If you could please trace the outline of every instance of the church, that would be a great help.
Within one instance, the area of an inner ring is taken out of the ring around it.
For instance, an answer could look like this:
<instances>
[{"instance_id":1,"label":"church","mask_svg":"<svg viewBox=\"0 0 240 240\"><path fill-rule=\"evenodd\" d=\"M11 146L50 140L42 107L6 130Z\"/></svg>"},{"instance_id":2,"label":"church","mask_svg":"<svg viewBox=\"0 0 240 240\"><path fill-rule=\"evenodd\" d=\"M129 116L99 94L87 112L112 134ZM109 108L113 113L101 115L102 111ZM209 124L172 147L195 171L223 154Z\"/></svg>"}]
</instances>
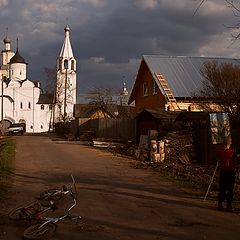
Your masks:
<instances>
[{"instance_id":1,"label":"church","mask_svg":"<svg viewBox=\"0 0 240 240\"><path fill-rule=\"evenodd\" d=\"M39 81L31 81L27 76L27 68L28 64L21 55L17 44L16 52L12 51L11 46L11 40L7 32L7 34L3 41L4 44L4 48L1 52L1 56L0 77L1 75L0 92L1 99L0 106L0 119L3 127L3 131L6 132L8 127L11 123L22 123L24 127L25 132L30 133L37 133L50 131L55 122L63 122L73 120L73 108L76 103L76 60L74 57L70 40L70 29L67 25L65 28L65 37L59 56L57 57L56 80L56 85L55 92L51 94L43 92Z\"/></svg>"}]
</instances>

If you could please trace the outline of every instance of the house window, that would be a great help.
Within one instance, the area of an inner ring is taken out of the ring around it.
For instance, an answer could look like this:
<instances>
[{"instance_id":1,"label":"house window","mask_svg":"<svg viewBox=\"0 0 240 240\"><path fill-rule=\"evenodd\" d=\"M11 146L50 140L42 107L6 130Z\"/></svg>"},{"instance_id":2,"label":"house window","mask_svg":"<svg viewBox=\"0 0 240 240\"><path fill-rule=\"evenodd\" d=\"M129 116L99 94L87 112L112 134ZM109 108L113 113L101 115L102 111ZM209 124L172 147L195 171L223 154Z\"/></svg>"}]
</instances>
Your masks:
<instances>
[{"instance_id":1,"label":"house window","mask_svg":"<svg viewBox=\"0 0 240 240\"><path fill-rule=\"evenodd\" d=\"M43 129L43 125L41 125L40 128Z\"/></svg>"},{"instance_id":2,"label":"house window","mask_svg":"<svg viewBox=\"0 0 240 240\"><path fill-rule=\"evenodd\" d=\"M152 85L152 94L155 95L157 94L157 90L158 88L157 84L155 80L153 80Z\"/></svg>"},{"instance_id":3,"label":"house window","mask_svg":"<svg viewBox=\"0 0 240 240\"><path fill-rule=\"evenodd\" d=\"M21 101L20 103L20 109L24 108L23 107L23 103Z\"/></svg>"},{"instance_id":4,"label":"house window","mask_svg":"<svg viewBox=\"0 0 240 240\"><path fill-rule=\"evenodd\" d=\"M49 105L49 110L52 110L52 105Z\"/></svg>"},{"instance_id":5,"label":"house window","mask_svg":"<svg viewBox=\"0 0 240 240\"><path fill-rule=\"evenodd\" d=\"M22 75L22 72L20 70L20 75Z\"/></svg>"},{"instance_id":6,"label":"house window","mask_svg":"<svg viewBox=\"0 0 240 240\"><path fill-rule=\"evenodd\" d=\"M44 110L44 105L42 104L41 106L41 110Z\"/></svg>"},{"instance_id":7,"label":"house window","mask_svg":"<svg viewBox=\"0 0 240 240\"><path fill-rule=\"evenodd\" d=\"M31 109L31 102L28 102L28 108Z\"/></svg>"},{"instance_id":8,"label":"house window","mask_svg":"<svg viewBox=\"0 0 240 240\"><path fill-rule=\"evenodd\" d=\"M143 96L148 96L148 88L147 83L143 83Z\"/></svg>"}]
</instances>

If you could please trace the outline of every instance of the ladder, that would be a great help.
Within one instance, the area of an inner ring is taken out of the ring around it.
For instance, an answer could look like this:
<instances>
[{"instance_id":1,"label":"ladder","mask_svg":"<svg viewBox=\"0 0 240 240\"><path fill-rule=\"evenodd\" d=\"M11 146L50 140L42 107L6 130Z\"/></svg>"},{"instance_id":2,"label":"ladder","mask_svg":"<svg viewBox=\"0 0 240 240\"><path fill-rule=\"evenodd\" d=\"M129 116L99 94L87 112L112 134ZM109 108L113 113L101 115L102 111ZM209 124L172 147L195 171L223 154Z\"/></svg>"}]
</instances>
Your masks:
<instances>
[{"instance_id":1,"label":"ladder","mask_svg":"<svg viewBox=\"0 0 240 240\"><path fill-rule=\"evenodd\" d=\"M168 103L170 103L171 107L172 107L173 111L177 111L181 110L171 90L168 85L167 81L165 79L162 74L158 73L155 73L156 76L162 88L162 90L163 90Z\"/></svg>"}]
</instances>

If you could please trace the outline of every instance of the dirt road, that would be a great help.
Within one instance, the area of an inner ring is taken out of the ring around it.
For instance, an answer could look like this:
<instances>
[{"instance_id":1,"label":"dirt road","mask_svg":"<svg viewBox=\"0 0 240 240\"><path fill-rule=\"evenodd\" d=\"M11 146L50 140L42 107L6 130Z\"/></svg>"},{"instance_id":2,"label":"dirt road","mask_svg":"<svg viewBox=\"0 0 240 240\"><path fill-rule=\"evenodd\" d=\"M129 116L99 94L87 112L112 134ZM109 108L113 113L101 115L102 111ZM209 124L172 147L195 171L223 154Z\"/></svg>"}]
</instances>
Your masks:
<instances>
[{"instance_id":1,"label":"dirt road","mask_svg":"<svg viewBox=\"0 0 240 240\"><path fill-rule=\"evenodd\" d=\"M12 186L9 190L6 201L1 203L2 213L0 224L0 239L9 240L22 239L23 230L28 226L28 222L12 222L4 216L9 210L32 200L41 191L51 187L60 187L64 184L70 184L70 174L74 175L77 181L78 199L78 205L73 211L82 215L89 225L85 228L67 223L59 224L56 234L50 239L57 240L75 240L79 239L90 240L96 239L101 240L152 240L156 239L167 240L217 239L219 240L240 239L240 217L237 213L217 212L212 201L203 202L200 196L188 192L172 184L163 181L159 174L150 170L135 169L129 159L117 157L107 153L82 145L62 143L57 142L48 137L40 136L16 136L17 143L16 154L16 166L15 175L13 175Z\"/></svg>"}]
</instances>

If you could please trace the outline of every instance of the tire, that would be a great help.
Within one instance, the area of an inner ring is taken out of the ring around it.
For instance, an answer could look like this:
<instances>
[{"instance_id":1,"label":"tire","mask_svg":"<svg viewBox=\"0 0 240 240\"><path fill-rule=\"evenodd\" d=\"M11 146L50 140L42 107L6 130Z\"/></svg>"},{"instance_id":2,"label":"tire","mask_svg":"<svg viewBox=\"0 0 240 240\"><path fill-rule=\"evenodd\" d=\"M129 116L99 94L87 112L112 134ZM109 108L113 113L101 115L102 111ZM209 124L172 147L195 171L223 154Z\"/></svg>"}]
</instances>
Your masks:
<instances>
[{"instance_id":1,"label":"tire","mask_svg":"<svg viewBox=\"0 0 240 240\"><path fill-rule=\"evenodd\" d=\"M55 203L61 199L63 197L63 193L58 189L48 189L48 190L40 194L37 198L42 206L49 207L50 205L50 201L54 201Z\"/></svg>"},{"instance_id":2,"label":"tire","mask_svg":"<svg viewBox=\"0 0 240 240\"><path fill-rule=\"evenodd\" d=\"M25 220L29 219L30 217L28 213L24 210L25 209L21 207L21 208L14 209L11 211L10 211L8 215L9 219L16 221Z\"/></svg>"},{"instance_id":3,"label":"tire","mask_svg":"<svg viewBox=\"0 0 240 240\"><path fill-rule=\"evenodd\" d=\"M26 239L32 240L35 239L44 239L51 236L55 233L57 225L53 223L49 223L45 225L44 224L41 228L42 223L38 223L33 225L32 225L26 229L25 230L23 234L25 240Z\"/></svg>"}]
</instances>

